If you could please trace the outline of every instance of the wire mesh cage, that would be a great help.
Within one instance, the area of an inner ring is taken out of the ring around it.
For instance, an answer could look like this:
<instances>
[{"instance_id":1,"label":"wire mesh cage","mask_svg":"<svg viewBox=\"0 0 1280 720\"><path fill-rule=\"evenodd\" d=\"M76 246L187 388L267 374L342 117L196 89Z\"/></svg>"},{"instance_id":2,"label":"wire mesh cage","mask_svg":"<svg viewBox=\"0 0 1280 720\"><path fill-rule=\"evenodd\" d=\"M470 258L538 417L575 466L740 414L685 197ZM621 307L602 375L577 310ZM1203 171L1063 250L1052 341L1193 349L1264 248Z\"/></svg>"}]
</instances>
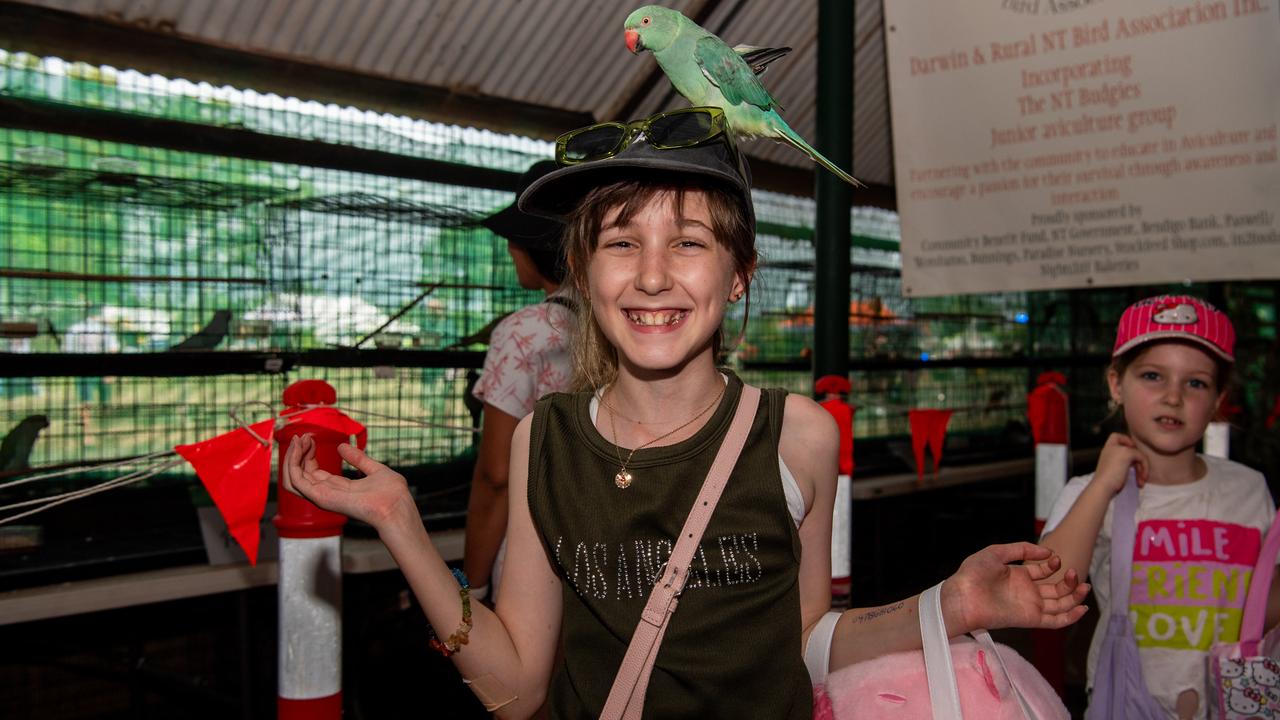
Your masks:
<instances>
[{"instance_id":1,"label":"wire mesh cage","mask_svg":"<svg viewBox=\"0 0 1280 720\"><path fill-rule=\"evenodd\" d=\"M143 173L140 163L113 155L90 157L93 148L83 139L7 130L0 141L0 205L7 242L0 246L0 320L34 325L35 332L15 350L75 353L147 352L174 348L209 322L217 307L246 308L259 297L270 279L262 272L261 212L264 202L280 193L268 187L213 174L203 179ZM95 148L109 152L124 148Z\"/></svg>"},{"instance_id":2,"label":"wire mesh cage","mask_svg":"<svg viewBox=\"0 0 1280 720\"><path fill-rule=\"evenodd\" d=\"M4 164L0 205L11 241L0 248L0 318L4 323L3 350L17 355L46 352L101 355L163 353L160 373L173 378L115 378L121 371L95 362L75 378L9 377L0 392L6 418L22 419L42 405L53 425L35 451L34 465L98 458L101 447L129 455L146 432L139 422L96 430L83 430L90 415L140 419L153 405L157 428L149 441L164 446L200 438L214 426L179 424L188 435L171 436L171 411L189 401L169 399L193 395L182 366L192 355L167 354L247 350L295 351L358 347L435 349L484 345L474 334L495 318L530 301L532 294L519 289L500 240L477 226L480 211L455 206L460 189L389 180L295 169L298 189L279 192L251 184L84 170L71 166ZM80 140L0 131L0 153L32 157L32 147L75 146ZM149 163L161 170L193 172L218 160L167 152ZM270 379L254 385L257 398L234 392L235 402L278 399L279 382ZM467 192L471 207L500 205L504 193ZM244 387L243 380L201 378L200 388ZM204 403L209 412L225 414L227 403ZM244 177L256 168L232 168L225 173ZM298 199L302 188L317 187L317 194ZM330 187L362 189L322 194ZM390 455L393 462L425 459ZM405 196L407 184L419 197ZM111 147L125 154L135 148ZM58 437L84 441L53 442Z\"/></svg>"},{"instance_id":3,"label":"wire mesh cage","mask_svg":"<svg viewBox=\"0 0 1280 720\"><path fill-rule=\"evenodd\" d=\"M384 152L396 155L520 172L530 164L530 156L550 156L548 143L481 129L448 125L267 93L158 75L0 49L0 89L7 97L40 103L70 106L92 112L102 112L143 122L149 119L180 121L204 126L247 131L275 137L308 140Z\"/></svg>"},{"instance_id":4,"label":"wire mesh cage","mask_svg":"<svg viewBox=\"0 0 1280 720\"><path fill-rule=\"evenodd\" d=\"M902 295L899 258L896 249L897 218L893 213L872 208L855 208L851 214L850 297L847 314L853 390L849 399L858 409L854 419L854 436L862 440L907 436L909 409L943 408L955 411L949 427L954 437L984 433L999 441L1008 439L1009 424L1020 422L1025 413L1025 395L1036 360L1032 356L1028 293L908 299ZM761 258L754 289L751 324L732 358L762 380L808 394L812 392L810 365L814 335L815 269L812 228L815 209L811 201L756 192L761 231L757 241ZM739 322L740 314L730 316L730 323Z\"/></svg>"},{"instance_id":5,"label":"wire mesh cage","mask_svg":"<svg viewBox=\"0 0 1280 720\"><path fill-rule=\"evenodd\" d=\"M435 349L476 345L469 338L495 318L535 299L533 294L519 288L502 242L477 224L484 215L475 207L497 208L509 194L428 184L400 182L380 194L369 191L387 180L367 177L329 179L340 189L274 205L268 210L265 234L271 293L265 304L244 314L245 332L262 338L291 337L292 349L373 347Z\"/></svg>"},{"instance_id":6,"label":"wire mesh cage","mask_svg":"<svg viewBox=\"0 0 1280 720\"><path fill-rule=\"evenodd\" d=\"M489 324L536 297L519 287L503 241L479 225L480 218L512 201L510 191L284 162L209 154L20 128L0 128L0 354L0 436L0 502L9 517L34 499L75 492L146 467L147 460L126 460L213 437L237 427L232 410L249 419L258 403L278 406L283 388L296 378L317 377L333 382L348 413L370 427L370 451L409 475L427 515L456 526L465 509L476 418L464 398L476 375ZM215 98L162 78L119 74L0 53L0 83L8 97L232 128L248 126L282 136L343 143L438 160L519 171L549 150L545 143L240 93ZM144 556L190 557L199 540L190 506L210 503L185 464L107 494L133 508L165 513L174 523L147 521L106 529L90 509L117 505L116 500L60 505L16 528L0 540L0 586L50 578L21 559L43 544L39 565L65 567L84 577L83 559L113 565ZM72 467L82 471L36 484L10 485L16 478ZM105 556L85 552L90 535ZM130 533L145 525L155 533Z\"/></svg>"},{"instance_id":7,"label":"wire mesh cage","mask_svg":"<svg viewBox=\"0 0 1280 720\"><path fill-rule=\"evenodd\" d=\"M14 127L0 129L0 428L18 449L0 461L0 479L34 468L113 460L201 440L236 427L229 410L251 400L276 405L287 383L305 377L325 378L337 388L341 405L367 412L372 454L409 473L426 504L460 518L475 440L476 408L466 400L494 321L539 297L519 287L502 239L480 226L481 218L512 201L511 192L463 177L470 167L516 173L551 152L544 142L74 63L0 51L0 93L53 115L68 107L100 119L177 122L181 133L213 128L305 143L309 152L343 147L430 162L434 179L335 167L316 155L283 161L176 149L95 137L90 123L80 134ZM856 436L897 452L912 408L951 408L954 445L1026 447L1025 396L1040 370L1065 369L1071 380L1074 439L1097 438L1107 399L1102 376L1115 319L1126 304L1160 287L916 298L902 296L896 214L857 207L850 214L848 326ZM814 203L810 200L756 191L759 265L748 304L733 304L726 319L727 361L750 382L810 395L815 309ZM1273 285L1184 288L1219 294L1233 316L1241 317L1243 401L1254 417L1263 418L1276 393L1276 291ZM139 488L192 481L178 469Z\"/></svg>"}]
</instances>

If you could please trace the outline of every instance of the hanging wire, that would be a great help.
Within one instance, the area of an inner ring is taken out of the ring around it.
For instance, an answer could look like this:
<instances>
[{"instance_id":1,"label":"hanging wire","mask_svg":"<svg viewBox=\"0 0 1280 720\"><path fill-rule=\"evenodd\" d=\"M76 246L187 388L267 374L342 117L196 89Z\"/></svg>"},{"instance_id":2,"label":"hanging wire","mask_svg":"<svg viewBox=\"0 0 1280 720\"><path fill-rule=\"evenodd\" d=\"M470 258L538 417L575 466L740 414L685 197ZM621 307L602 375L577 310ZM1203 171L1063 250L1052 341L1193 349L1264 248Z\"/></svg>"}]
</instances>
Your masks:
<instances>
[{"instance_id":1,"label":"hanging wire","mask_svg":"<svg viewBox=\"0 0 1280 720\"><path fill-rule=\"evenodd\" d=\"M0 512L39 505L33 509L0 519L0 526L54 507L112 489L140 482L182 465L186 461L176 457L176 452L169 449L105 464L87 464L32 476L0 484L0 490L38 481L71 475L91 470L111 469L150 463L148 466L86 488L40 498L31 499L0 506ZM343 406L319 404L308 404L284 411L273 418L279 423L321 408L385 419L416 426L472 433L479 432L474 428L437 423ZM227 412L239 427L246 431L266 447L271 448L271 442L252 430L249 423L240 416L240 410L249 405L261 405L274 413L274 407L263 401L245 401L236 404ZM454 492L456 487L433 493Z\"/></svg>"},{"instance_id":2,"label":"hanging wire","mask_svg":"<svg viewBox=\"0 0 1280 720\"><path fill-rule=\"evenodd\" d=\"M407 424L428 428L439 429L478 434L481 430L468 426L460 426L434 422L399 416L385 414L339 405L308 405L303 407L307 410L319 408L330 408L354 414L391 420Z\"/></svg>"},{"instance_id":3,"label":"hanging wire","mask_svg":"<svg viewBox=\"0 0 1280 720\"><path fill-rule=\"evenodd\" d=\"M386 414L343 405L313 404L304 404L280 413L276 418L283 419L295 418L317 409L330 409L351 414L374 417L420 427L478 434L481 430L468 426L461 426L422 420L401 416ZM249 404L261 405L270 408L269 404L259 401L245 401L234 406L229 413L241 429L246 430L265 445L266 441L251 430L251 423L239 417L236 411Z\"/></svg>"},{"instance_id":4,"label":"hanging wire","mask_svg":"<svg viewBox=\"0 0 1280 720\"><path fill-rule=\"evenodd\" d=\"M260 405L266 407L270 413L274 413L274 407L264 401L248 400L236 404L231 407L228 412L230 416L240 427L252 436L265 447L271 448L271 444L269 440L262 437L252 429L251 424L245 422L238 416L238 411L248 405Z\"/></svg>"},{"instance_id":5,"label":"hanging wire","mask_svg":"<svg viewBox=\"0 0 1280 720\"><path fill-rule=\"evenodd\" d=\"M0 491L28 483L76 474L92 470L99 470L117 467L135 465L141 462L176 454L171 450L151 453L106 463L90 463L62 469L62 470L34 475L0 484Z\"/></svg>"},{"instance_id":6,"label":"hanging wire","mask_svg":"<svg viewBox=\"0 0 1280 720\"><path fill-rule=\"evenodd\" d=\"M44 503L39 507L1 519L0 526L47 510L53 507L109 490L146 480L182 464L183 460L175 460L163 463L79 490L43 498L0 506L0 511L24 507L36 503Z\"/></svg>"}]
</instances>

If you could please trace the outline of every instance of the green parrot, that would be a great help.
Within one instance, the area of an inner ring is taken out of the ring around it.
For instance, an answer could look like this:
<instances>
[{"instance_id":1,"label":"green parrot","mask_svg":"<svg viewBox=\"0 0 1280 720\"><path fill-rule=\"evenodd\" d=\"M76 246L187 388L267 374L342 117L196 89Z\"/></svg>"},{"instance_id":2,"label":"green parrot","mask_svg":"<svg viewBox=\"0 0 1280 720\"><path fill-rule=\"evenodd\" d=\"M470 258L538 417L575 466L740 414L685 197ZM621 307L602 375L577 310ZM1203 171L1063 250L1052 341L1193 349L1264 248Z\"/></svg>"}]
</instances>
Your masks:
<instances>
[{"instance_id":1,"label":"green parrot","mask_svg":"<svg viewBox=\"0 0 1280 720\"><path fill-rule=\"evenodd\" d=\"M857 180L820 154L795 132L777 112L778 104L758 79L752 66L724 42L677 11L653 5L638 8L627 18L624 26L626 45L631 52L650 51L677 91L695 106L718 106L724 110L729 126L737 136L748 138L763 137L790 144L845 181L855 186L862 186Z\"/></svg>"}]
</instances>

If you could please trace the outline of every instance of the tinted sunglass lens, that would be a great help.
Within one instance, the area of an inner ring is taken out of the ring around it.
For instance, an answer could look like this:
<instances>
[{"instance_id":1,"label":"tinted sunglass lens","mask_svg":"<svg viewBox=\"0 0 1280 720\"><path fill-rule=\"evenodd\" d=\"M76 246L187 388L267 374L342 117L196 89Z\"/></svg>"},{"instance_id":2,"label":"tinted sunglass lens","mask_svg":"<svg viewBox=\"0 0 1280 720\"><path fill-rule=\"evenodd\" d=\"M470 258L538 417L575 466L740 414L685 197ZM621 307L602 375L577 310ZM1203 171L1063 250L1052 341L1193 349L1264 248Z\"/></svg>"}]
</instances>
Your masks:
<instances>
[{"instance_id":1,"label":"tinted sunglass lens","mask_svg":"<svg viewBox=\"0 0 1280 720\"><path fill-rule=\"evenodd\" d=\"M713 118L709 112L681 112L654 119L649 125L646 134L651 144L658 147L676 148L694 145L707 140L714 135Z\"/></svg>"},{"instance_id":2,"label":"tinted sunglass lens","mask_svg":"<svg viewBox=\"0 0 1280 720\"><path fill-rule=\"evenodd\" d=\"M564 143L563 160L570 163L588 161L605 157L616 151L622 142L627 129L611 125L588 128L572 136Z\"/></svg>"}]
</instances>

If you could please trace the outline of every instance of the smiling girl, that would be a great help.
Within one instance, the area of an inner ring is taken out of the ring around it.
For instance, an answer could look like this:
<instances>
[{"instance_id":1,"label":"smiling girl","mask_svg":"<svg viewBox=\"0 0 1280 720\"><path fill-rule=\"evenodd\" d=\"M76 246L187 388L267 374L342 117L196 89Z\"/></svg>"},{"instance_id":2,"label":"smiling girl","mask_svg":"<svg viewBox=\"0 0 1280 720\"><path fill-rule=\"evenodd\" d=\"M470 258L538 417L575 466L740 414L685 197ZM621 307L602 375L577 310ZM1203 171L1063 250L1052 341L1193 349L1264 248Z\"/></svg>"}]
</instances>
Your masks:
<instances>
[{"instance_id":1,"label":"smiling girl","mask_svg":"<svg viewBox=\"0 0 1280 720\"><path fill-rule=\"evenodd\" d=\"M1102 618L1091 643L1087 668L1092 688L1111 603L1111 525L1115 495L1124 487L1130 467L1134 469L1139 493L1129 605L1145 683L1152 696L1170 717L1205 718L1205 653L1214 643L1238 641L1247 575L1256 563L1262 538L1276 513L1264 476L1238 463L1197 453L1197 446L1227 393L1236 335L1227 316L1206 302L1187 296L1160 296L1134 303L1121 317L1107 380L1112 401L1122 412L1126 431L1109 436L1093 474L1073 478L1063 489L1047 521L1042 543L1062 555L1063 567L1091 577ZM1267 627L1280 620L1280 613L1269 607Z\"/></svg>"},{"instance_id":2,"label":"smiling girl","mask_svg":"<svg viewBox=\"0 0 1280 720\"><path fill-rule=\"evenodd\" d=\"M353 481L318 470L307 439L291 444L283 475L287 486L320 505L371 523L396 559L440 639L436 641L486 706L501 717L528 717L546 701L552 718L598 718L653 586L668 574L667 563L743 396L755 397L734 373L716 367L727 305L746 301L757 261L749 175L715 108L690 108L628 124L608 123L568 133L557 142L560 169L536 182L520 197L522 210L565 219L570 282L581 297L575 347L578 392L550 394L515 429L510 466L509 552L495 611L472 603L431 543L401 476L347 445L339 452L367 477ZM816 673L897 650L921 647L915 599L830 616L830 531L837 463L837 431L829 415L810 399L768 389L748 421L746 441L686 571L677 611L671 615L643 698L645 718L811 718L810 657ZM1059 560L1043 548L1023 543L990 547L968 558L939 592L948 629L957 634L979 627L1061 627L1080 617L1086 587L1070 572L1060 583L1039 583L1057 570Z\"/></svg>"}]
</instances>

